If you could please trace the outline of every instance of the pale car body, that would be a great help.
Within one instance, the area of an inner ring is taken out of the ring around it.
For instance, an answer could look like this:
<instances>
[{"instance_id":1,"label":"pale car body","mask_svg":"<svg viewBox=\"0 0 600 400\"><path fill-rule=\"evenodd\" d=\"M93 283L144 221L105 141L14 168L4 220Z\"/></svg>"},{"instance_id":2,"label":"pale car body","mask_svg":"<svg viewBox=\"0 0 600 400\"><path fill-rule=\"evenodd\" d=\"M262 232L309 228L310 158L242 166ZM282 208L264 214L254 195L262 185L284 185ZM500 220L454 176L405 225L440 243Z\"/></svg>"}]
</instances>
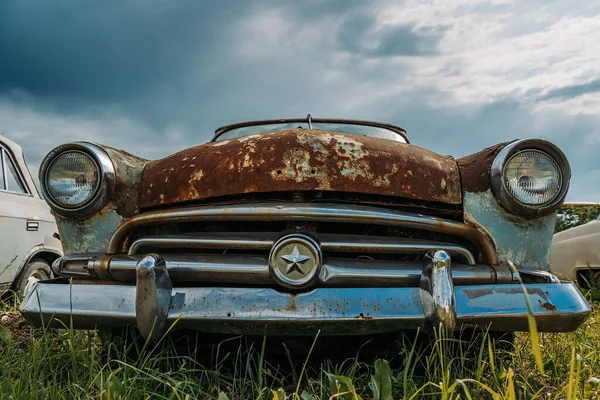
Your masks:
<instances>
[{"instance_id":1,"label":"pale car body","mask_svg":"<svg viewBox=\"0 0 600 400\"><path fill-rule=\"evenodd\" d=\"M584 224L556 233L553 238L550 255L550 264L552 273L556 274L560 279L567 279L579 283L582 287L587 287L591 284L598 284L600 277L600 214L597 218ZM589 203L589 204L577 203L581 206L586 206L597 205L597 203Z\"/></svg>"},{"instance_id":2,"label":"pale car body","mask_svg":"<svg viewBox=\"0 0 600 400\"><path fill-rule=\"evenodd\" d=\"M452 331L463 326L505 331L528 330L528 307L520 281L525 284L540 331L572 331L590 315L590 306L572 283L562 283L548 271L548 254L558 208L566 195L571 172L565 156L556 146L539 138L500 144L459 160L410 144L404 129L389 124L352 120L314 119L308 118L241 123L218 129L212 141L151 162L120 150L84 142L66 144L51 151L40 167L41 186L56 216L66 255L53 265L61 280L39 283L20 308L29 321L85 329L136 326L144 337L158 340L170 326L222 334L349 335L436 328L440 324Z\"/></svg>"},{"instance_id":3,"label":"pale car body","mask_svg":"<svg viewBox=\"0 0 600 400\"><path fill-rule=\"evenodd\" d=\"M62 255L62 249L58 234L56 222L47 203L40 197L29 172L20 146L5 137L0 136L0 293L11 289L22 294L30 287L34 281L52 278L51 263Z\"/></svg>"}]
</instances>

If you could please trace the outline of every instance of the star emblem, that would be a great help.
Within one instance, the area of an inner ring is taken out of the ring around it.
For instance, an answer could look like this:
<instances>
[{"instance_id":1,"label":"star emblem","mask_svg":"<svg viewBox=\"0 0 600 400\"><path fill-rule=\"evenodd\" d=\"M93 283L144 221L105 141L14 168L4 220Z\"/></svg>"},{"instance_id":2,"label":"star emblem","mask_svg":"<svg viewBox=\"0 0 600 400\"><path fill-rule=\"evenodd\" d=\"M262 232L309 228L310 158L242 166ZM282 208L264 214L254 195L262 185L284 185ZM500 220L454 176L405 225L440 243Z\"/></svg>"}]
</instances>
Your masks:
<instances>
[{"instance_id":1,"label":"star emblem","mask_svg":"<svg viewBox=\"0 0 600 400\"><path fill-rule=\"evenodd\" d=\"M298 246L294 246L293 251L288 255L282 255L281 258L287 262L288 262L287 267L286 274L296 271L303 275L306 275L302 268L302 264L311 259L309 256L301 255L298 249Z\"/></svg>"}]
</instances>

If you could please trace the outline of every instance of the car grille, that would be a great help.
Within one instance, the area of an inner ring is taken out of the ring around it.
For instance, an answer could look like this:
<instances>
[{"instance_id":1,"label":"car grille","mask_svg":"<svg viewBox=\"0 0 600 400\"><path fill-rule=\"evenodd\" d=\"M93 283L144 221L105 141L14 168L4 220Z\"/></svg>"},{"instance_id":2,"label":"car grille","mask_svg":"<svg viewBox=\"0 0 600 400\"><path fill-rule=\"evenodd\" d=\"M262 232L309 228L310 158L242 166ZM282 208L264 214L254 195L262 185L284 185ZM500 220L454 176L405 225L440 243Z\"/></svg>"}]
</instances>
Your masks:
<instances>
[{"instance_id":1,"label":"car grille","mask_svg":"<svg viewBox=\"0 0 600 400\"><path fill-rule=\"evenodd\" d=\"M319 243L323 258L322 270L315 284L319 286L412 286L419 285L424 257L432 250L444 250L453 257L454 282L488 283L497 281L499 275L496 254L492 244L481 232L460 222L394 209L357 205L321 203L259 203L261 204L200 206L163 211L148 212L129 219L115 233L109 244L108 256L88 259L80 270L82 276L86 273L103 278L129 282L135 281L135 264L148 253L159 254L165 261L172 280L189 285L246 285L275 286L269 266L269 254L274 243L280 238L290 234L302 233L309 236Z\"/></svg>"}]
</instances>

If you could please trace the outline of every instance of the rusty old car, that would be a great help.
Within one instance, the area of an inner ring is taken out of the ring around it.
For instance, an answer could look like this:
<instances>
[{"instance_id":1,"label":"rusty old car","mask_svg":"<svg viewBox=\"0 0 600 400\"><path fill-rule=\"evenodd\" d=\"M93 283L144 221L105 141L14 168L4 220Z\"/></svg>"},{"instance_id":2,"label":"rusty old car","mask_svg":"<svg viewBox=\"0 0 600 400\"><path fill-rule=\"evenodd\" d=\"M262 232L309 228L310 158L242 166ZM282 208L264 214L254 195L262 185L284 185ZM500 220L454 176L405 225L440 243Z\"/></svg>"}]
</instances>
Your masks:
<instances>
[{"instance_id":1,"label":"rusty old car","mask_svg":"<svg viewBox=\"0 0 600 400\"><path fill-rule=\"evenodd\" d=\"M58 146L45 157L39 172L43 192L57 220L65 254L52 265L57 278L39 283L21 305L21 313L32 323L88 329L133 326L147 339L156 340L172 328L219 334L326 335L373 334L442 326L451 331L466 327L506 331L528 330L527 295L540 331L573 331L591 314L589 305L574 284L560 281L548 271L548 257L557 210L567 194L570 177L569 161L556 145L541 139L524 139L496 145L458 160L411 144L404 129L389 124L354 120L308 118L239 123L218 129L211 141L152 162L104 145L78 142Z\"/></svg>"}]
</instances>

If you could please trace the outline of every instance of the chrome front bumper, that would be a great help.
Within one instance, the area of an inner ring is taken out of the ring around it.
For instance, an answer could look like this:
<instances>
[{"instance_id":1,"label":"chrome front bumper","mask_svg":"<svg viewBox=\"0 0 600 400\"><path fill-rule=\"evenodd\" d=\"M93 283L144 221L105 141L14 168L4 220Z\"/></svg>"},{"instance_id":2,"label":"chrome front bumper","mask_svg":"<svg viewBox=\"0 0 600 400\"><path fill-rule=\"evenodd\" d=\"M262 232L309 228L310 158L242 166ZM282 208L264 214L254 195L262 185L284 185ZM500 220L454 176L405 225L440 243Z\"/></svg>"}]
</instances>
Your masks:
<instances>
[{"instance_id":1,"label":"chrome front bumper","mask_svg":"<svg viewBox=\"0 0 600 400\"><path fill-rule=\"evenodd\" d=\"M207 332L233 334L263 334L314 335L318 329L323 334L360 334L379 333L436 326L440 323L450 329L457 329L462 326L487 327L491 322L491 329L498 331L528 331L526 300L520 284L501 284L453 286L449 269L444 270L444 257L433 258L430 270L419 287L373 288L317 288L305 293L291 294L268 288L200 287L172 287L166 267L160 259L149 256L137 264L137 285L79 283L70 285L62 283L40 282L21 304L21 312L29 322L55 327L71 326L76 329L110 328L128 325L138 326L143 335L156 340L175 322L175 329L192 329ZM572 331L580 326L588 317L592 310L577 288L571 283L526 284L539 331L558 332Z\"/></svg>"}]
</instances>

